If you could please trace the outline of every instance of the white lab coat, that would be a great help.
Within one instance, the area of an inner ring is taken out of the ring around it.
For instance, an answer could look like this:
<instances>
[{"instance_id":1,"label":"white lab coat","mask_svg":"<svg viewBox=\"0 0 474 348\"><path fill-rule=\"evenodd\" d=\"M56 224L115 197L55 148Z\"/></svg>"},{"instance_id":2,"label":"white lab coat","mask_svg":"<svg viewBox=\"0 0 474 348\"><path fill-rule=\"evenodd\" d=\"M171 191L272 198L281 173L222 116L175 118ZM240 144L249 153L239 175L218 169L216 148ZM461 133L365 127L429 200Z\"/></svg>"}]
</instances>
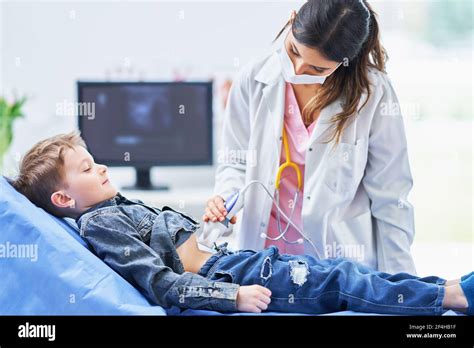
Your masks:
<instances>
[{"instance_id":1,"label":"white lab coat","mask_svg":"<svg viewBox=\"0 0 474 348\"><path fill-rule=\"evenodd\" d=\"M370 69L369 75L373 84L371 97L355 120L343 133L340 145L331 153L332 144L322 144L330 129L328 119L342 110L340 102L336 101L322 110L312 133L306 154L302 216L303 230L313 241L323 258L344 256L384 272L416 272L410 249L414 236L414 214L412 205L406 200L412 185L412 178L409 164L403 118L397 110L398 100L386 74ZM275 52L247 66L239 74L232 85L224 118L221 143L216 173L215 193L226 198L252 180L258 180L267 185L270 192L274 193L276 173L279 166L285 98L285 82L282 76L279 55ZM254 185L245 193L245 201L239 229L236 233L238 248L260 250L264 248L265 240L259 235L267 231L272 205L271 199L259 185ZM314 254L309 244L305 242L305 253ZM360 106L367 97L363 94Z\"/></svg>"}]
</instances>

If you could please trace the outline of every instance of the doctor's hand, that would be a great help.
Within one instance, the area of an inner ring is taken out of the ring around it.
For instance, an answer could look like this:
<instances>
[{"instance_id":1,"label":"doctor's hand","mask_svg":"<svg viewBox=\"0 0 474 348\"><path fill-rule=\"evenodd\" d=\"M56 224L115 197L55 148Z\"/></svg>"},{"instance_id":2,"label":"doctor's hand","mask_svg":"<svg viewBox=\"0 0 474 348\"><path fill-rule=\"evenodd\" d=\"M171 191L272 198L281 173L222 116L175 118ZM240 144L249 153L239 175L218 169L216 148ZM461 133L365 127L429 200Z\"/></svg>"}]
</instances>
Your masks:
<instances>
[{"instance_id":1,"label":"doctor's hand","mask_svg":"<svg viewBox=\"0 0 474 348\"><path fill-rule=\"evenodd\" d=\"M237 307L238 311L247 312L259 313L266 310L268 307L268 305L271 301L271 292L269 289L259 285L252 285L250 286L240 286L238 291L237 298Z\"/></svg>"},{"instance_id":2,"label":"doctor's hand","mask_svg":"<svg viewBox=\"0 0 474 348\"><path fill-rule=\"evenodd\" d=\"M224 204L224 200L221 196L217 195L212 197L207 201L207 205L205 211L205 213L201 219L205 222L212 222L223 221L228 212L225 208ZM229 223L236 224L236 216L233 216Z\"/></svg>"}]
</instances>

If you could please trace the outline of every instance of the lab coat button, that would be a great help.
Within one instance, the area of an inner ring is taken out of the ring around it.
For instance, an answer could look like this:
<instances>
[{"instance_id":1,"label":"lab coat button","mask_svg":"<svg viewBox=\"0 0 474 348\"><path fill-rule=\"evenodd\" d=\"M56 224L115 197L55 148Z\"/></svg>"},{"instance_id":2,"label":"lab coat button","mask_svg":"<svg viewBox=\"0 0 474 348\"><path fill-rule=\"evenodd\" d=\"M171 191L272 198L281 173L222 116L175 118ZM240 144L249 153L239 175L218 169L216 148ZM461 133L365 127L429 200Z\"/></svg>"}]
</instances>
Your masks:
<instances>
[{"instance_id":1,"label":"lab coat button","mask_svg":"<svg viewBox=\"0 0 474 348\"><path fill-rule=\"evenodd\" d=\"M311 197L309 196L307 196L307 198L309 201Z\"/></svg>"},{"instance_id":2,"label":"lab coat button","mask_svg":"<svg viewBox=\"0 0 474 348\"><path fill-rule=\"evenodd\" d=\"M309 150L310 151L314 150L310 147Z\"/></svg>"},{"instance_id":3,"label":"lab coat button","mask_svg":"<svg viewBox=\"0 0 474 348\"><path fill-rule=\"evenodd\" d=\"M266 225L264 222L261 222L261 226L263 229Z\"/></svg>"}]
</instances>

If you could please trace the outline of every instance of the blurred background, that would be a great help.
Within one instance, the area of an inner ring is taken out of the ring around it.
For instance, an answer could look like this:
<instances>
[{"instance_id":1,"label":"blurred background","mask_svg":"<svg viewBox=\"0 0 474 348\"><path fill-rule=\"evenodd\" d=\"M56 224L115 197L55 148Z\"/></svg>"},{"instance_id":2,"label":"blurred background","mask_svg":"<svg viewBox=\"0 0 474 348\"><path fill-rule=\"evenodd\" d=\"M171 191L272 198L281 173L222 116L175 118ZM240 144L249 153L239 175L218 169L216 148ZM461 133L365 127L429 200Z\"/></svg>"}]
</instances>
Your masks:
<instances>
[{"instance_id":1,"label":"blurred background","mask_svg":"<svg viewBox=\"0 0 474 348\"><path fill-rule=\"evenodd\" d=\"M0 95L10 102L23 96L27 98L21 109L24 116L17 118L13 124L11 144L4 155L2 171L4 175L15 175L21 155L40 139L76 129L78 116L58 111L58 106L77 102L77 80L109 81L213 81L213 155L215 164L219 145L219 133L226 95L232 79L242 66L270 51L272 41L289 17L290 11L298 9L305 1L188 1L184 2L150 1L145 2L89 1L0 1ZM472 28L473 4L471 0L399 1L369 1L378 14L383 43L389 55L387 70L399 98L405 122L414 187L408 199L415 207L416 234L413 251L419 275L436 273L446 277L454 277L474 269L473 232L473 33ZM215 165L154 167L151 179L165 183L172 189L167 192L139 192L140 199L161 206L167 204L188 212L198 218L202 215L206 199L212 195ZM133 184L134 172L130 167L114 168L110 169L112 179L118 186Z\"/></svg>"}]
</instances>

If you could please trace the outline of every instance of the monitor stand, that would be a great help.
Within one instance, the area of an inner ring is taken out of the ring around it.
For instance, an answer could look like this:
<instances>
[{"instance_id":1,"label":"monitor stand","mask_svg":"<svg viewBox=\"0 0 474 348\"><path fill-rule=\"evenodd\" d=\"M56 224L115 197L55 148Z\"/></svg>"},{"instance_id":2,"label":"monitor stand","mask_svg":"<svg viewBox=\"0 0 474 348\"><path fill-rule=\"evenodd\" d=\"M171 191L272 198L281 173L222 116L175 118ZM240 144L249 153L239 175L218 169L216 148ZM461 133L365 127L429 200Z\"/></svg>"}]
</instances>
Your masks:
<instances>
[{"instance_id":1,"label":"monitor stand","mask_svg":"<svg viewBox=\"0 0 474 348\"><path fill-rule=\"evenodd\" d=\"M145 190L149 191L154 190L159 190L163 191L165 190L169 190L169 186L164 185L160 185L156 186L152 185L150 175L151 167L147 167L149 168L135 168L136 174L136 181L134 185L132 186L126 186L122 188L125 190Z\"/></svg>"}]
</instances>

